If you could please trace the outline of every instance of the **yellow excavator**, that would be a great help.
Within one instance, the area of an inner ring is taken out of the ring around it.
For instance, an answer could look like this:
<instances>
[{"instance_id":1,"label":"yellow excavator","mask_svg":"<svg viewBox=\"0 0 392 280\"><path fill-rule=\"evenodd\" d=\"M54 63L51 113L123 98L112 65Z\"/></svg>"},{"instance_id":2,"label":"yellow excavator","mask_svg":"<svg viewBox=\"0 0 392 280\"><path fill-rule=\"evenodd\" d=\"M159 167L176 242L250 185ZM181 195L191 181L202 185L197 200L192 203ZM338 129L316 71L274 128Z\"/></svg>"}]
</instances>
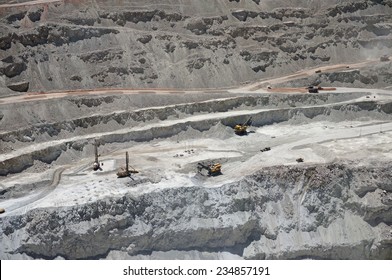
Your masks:
<instances>
[{"instance_id":1,"label":"yellow excavator","mask_svg":"<svg viewBox=\"0 0 392 280\"><path fill-rule=\"evenodd\" d=\"M250 117L245 123L241 125L242 124L237 124L234 128L234 130L235 134L240 135L247 135L247 128L251 125L252 121L252 117Z\"/></svg>"},{"instance_id":2,"label":"yellow excavator","mask_svg":"<svg viewBox=\"0 0 392 280\"><path fill-rule=\"evenodd\" d=\"M200 172L204 169L206 169L208 172L208 176L214 176L221 175L221 165L220 163L216 163L207 165L200 163L198 163L198 171Z\"/></svg>"},{"instance_id":3,"label":"yellow excavator","mask_svg":"<svg viewBox=\"0 0 392 280\"><path fill-rule=\"evenodd\" d=\"M140 172L138 171L133 168L132 169L131 171L129 168L129 156L127 151L126 154L126 164L125 168L123 167L117 172L117 176L118 178L131 177L131 174L135 174Z\"/></svg>"}]
</instances>

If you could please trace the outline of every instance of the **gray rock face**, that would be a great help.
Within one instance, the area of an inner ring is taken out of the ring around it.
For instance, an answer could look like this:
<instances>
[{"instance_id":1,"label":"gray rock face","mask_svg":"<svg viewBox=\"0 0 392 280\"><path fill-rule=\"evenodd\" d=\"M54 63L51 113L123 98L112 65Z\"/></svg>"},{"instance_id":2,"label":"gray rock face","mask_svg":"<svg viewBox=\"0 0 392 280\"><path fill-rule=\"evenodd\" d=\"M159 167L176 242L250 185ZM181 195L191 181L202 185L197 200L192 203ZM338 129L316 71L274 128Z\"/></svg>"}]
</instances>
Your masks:
<instances>
[{"instance_id":1,"label":"gray rock face","mask_svg":"<svg viewBox=\"0 0 392 280\"><path fill-rule=\"evenodd\" d=\"M245 22L247 19L248 15L248 11L241 10L237 11L236 11L231 14L239 20Z\"/></svg>"},{"instance_id":2,"label":"gray rock face","mask_svg":"<svg viewBox=\"0 0 392 280\"><path fill-rule=\"evenodd\" d=\"M279 84L276 86L289 87L305 87L309 85L327 85L346 86L366 88L383 87L387 87L391 84L392 78L390 71L392 64L387 61L373 67L369 68L370 67L359 70L357 69L347 69L343 71L339 72L325 72L319 71L308 78L304 78L289 82Z\"/></svg>"},{"instance_id":3,"label":"gray rock face","mask_svg":"<svg viewBox=\"0 0 392 280\"><path fill-rule=\"evenodd\" d=\"M3 74L9 78L12 78L19 75L24 71L27 69L26 64L25 64L21 62L19 63L14 63L7 66L3 68L0 68L0 74Z\"/></svg>"},{"instance_id":4,"label":"gray rock face","mask_svg":"<svg viewBox=\"0 0 392 280\"><path fill-rule=\"evenodd\" d=\"M103 87L170 87L189 88L233 86L239 83L268 77L326 63L330 64L356 61L377 57L392 47L392 35L390 31L392 4L388 1L311 1L295 1L295 7L287 7L286 1L235 1L219 0L213 5L206 0L183 3L176 0L170 5L162 5L162 1L148 0L141 5L136 1L113 5L113 1L97 1L95 6L72 3L38 5L28 8L6 8L0 23L1 34L0 43L0 87L6 89L7 84L26 80L30 81L29 91L39 91ZM82 80L73 78L76 74ZM204 61L203 68L199 61Z\"/></svg>"},{"instance_id":5,"label":"gray rock face","mask_svg":"<svg viewBox=\"0 0 392 280\"><path fill-rule=\"evenodd\" d=\"M392 191L391 179L389 173L390 166L367 168L351 168L344 165L332 164L327 166L291 167L274 167L256 173L237 182L216 188L191 187L171 189L142 195L135 197L131 196L102 200L95 203L66 208L32 210L22 216L7 217L0 220L0 226L2 230L0 255L2 259L10 257L14 254L24 254L28 256L52 259L61 256L68 259L105 257L111 250L123 251L131 256L150 251L193 250L219 252L223 248L248 259L289 259L312 258L359 259L380 259L392 257L392 237L385 226L391 223L391 205L377 200L380 195L377 187L369 189L366 182L382 186L390 199ZM370 202L369 196L374 196L374 202Z\"/></svg>"},{"instance_id":6,"label":"gray rock face","mask_svg":"<svg viewBox=\"0 0 392 280\"><path fill-rule=\"evenodd\" d=\"M29 87L29 82L28 82L24 81L26 82L22 82L11 84L10 83L7 87L12 90L14 91L21 92L27 92Z\"/></svg>"}]
</instances>

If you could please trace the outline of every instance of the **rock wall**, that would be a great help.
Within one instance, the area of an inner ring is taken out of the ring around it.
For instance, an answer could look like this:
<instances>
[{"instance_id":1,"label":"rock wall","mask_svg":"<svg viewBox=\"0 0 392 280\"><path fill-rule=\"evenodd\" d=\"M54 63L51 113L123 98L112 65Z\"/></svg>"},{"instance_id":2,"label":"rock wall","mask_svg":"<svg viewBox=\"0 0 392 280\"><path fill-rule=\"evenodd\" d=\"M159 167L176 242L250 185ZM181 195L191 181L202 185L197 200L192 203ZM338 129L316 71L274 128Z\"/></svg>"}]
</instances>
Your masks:
<instances>
[{"instance_id":1,"label":"rock wall","mask_svg":"<svg viewBox=\"0 0 392 280\"><path fill-rule=\"evenodd\" d=\"M275 167L265 169L234 183L212 188L196 187L176 188L135 196L127 195L123 197L106 199L89 204L65 208L55 208L37 209L20 216L5 217L0 220L1 236L0 258L4 259L24 256L49 259L60 257L71 259L90 259L106 257L111 251L121 251L131 256L149 253L153 251L190 250L217 252L228 251L248 259L295 259L306 258L329 259L392 259L392 236L389 230L391 224L392 190L390 171L391 166L374 166L350 167L340 164L331 164L302 167Z\"/></svg>"},{"instance_id":2,"label":"rock wall","mask_svg":"<svg viewBox=\"0 0 392 280\"><path fill-rule=\"evenodd\" d=\"M185 2L176 0L160 1L63 1L26 7L0 8L0 95L19 94L12 85L23 82L30 85L23 90L36 91L108 87L166 87L189 88L234 86L244 82L286 73L316 65L358 61L383 54L392 47L392 35L389 23L392 13L392 1L310 1L264 1L242 0L238 1L220 0L212 2L206 0Z\"/></svg>"}]
</instances>

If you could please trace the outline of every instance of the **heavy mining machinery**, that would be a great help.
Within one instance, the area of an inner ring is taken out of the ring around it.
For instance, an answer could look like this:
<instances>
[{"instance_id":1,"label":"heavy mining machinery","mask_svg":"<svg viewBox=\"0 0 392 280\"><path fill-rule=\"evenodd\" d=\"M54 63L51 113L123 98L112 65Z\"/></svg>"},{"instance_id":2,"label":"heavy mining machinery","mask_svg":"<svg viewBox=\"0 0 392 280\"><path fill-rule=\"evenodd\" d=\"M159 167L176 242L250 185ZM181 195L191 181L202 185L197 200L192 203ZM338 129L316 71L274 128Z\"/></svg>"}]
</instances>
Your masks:
<instances>
[{"instance_id":1,"label":"heavy mining machinery","mask_svg":"<svg viewBox=\"0 0 392 280\"><path fill-rule=\"evenodd\" d=\"M131 177L132 174L135 174L140 172L136 170L132 167L132 170L129 169L129 156L127 151L126 153L126 163L125 168L123 167L117 172L117 176L118 178Z\"/></svg>"},{"instance_id":2,"label":"heavy mining machinery","mask_svg":"<svg viewBox=\"0 0 392 280\"><path fill-rule=\"evenodd\" d=\"M319 93L319 90L322 89L318 86L309 86L307 89L309 93Z\"/></svg>"},{"instance_id":3,"label":"heavy mining machinery","mask_svg":"<svg viewBox=\"0 0 392 280\"><path fill-rule=\"evenodd\" d=\"M214 176L222 174L221 171L221 164L219 163L211 164L207 165L200 163L198 163L198 171L201 173L202 170L204 169L208 171L208 176Z\"/></svg>"},{"instance_id":4,"label":"heavy mining machinery","mask_svg":"<svg viewBox=\"0 0 392 280\"><path fill-rule=\"evenodd\" d=\"M98 150L98 143L95 139L94 146L95 159L93 165L93 170L95 171L102 170L100 164L98 157L99 157Z\"/></svg>"},{"instance_id":5,"label":"heavy mining machinery","mask_svg":"<svg viewBox=\"0 0 392 280\"><path fill-rule=\"evenodd\" d=\"M298 158L295 160L299 163L305 162L304 161L304 159L302 158Z\"/></svg>"},{"instance_id":6,"label":"heavy mining machinery","mask_svg":"<svg viewBox=\"0 0 392 280\"><path fill-rule=\"evenodd\" d=\"M240 135L246 135L247 133L247 128L251 125L252 121L252 117L249 117L249 118L245 123L241 125L242 124L237 124L234 128L234 130L235 134Z\"/></svg>"},{"instance_id":7,"label":"heavy mining machinery","mask_svg":"<svg viewBox=\"0 0 392 280\"><path fill-rule=\"evenodd\" d=\"M390 60L388 55L384 55L380 57L380 61L383 62L391 61Z\"/></svg>"}]
</instances>

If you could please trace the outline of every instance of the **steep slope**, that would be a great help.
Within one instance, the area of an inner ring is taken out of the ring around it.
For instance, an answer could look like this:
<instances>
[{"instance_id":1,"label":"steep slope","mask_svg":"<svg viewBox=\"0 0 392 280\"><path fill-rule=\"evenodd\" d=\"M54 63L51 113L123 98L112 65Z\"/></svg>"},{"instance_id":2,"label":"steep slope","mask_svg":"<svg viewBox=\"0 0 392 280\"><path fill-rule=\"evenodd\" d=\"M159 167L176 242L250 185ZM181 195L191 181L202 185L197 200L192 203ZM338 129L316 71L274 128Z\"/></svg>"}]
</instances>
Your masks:
<instances>
[{"instance_id":1,"label":"steep slope","mask_svg":"<svg viewBox=\"0 0 392 280\"><path fill-rule=\"evenodd\" d=\"M136 196L128 194L120 198L112 198L73 207L37 209L29 212L25 215L3 218L0 223L3 233L0 237L2 248L0 255L1 259L27 257L51 259L58 257L70 259L93 259L107 257L114 251L120 251L123 259L156 251L194 251L218 253L226 251L248 259L298 259L305 258L328 259L388 259L392 258L390 226L391 195L383 197L378 188L368 188L366 182L370 181L392 191L388 166L349 168L343 165L332 164L305 168L295 167L276 167L263 170L234 183L214 188L194 187L169 189Z\"/></svg>"},{"instance_id":2,"label":"steep slope","mask_svg":"<svg viewBox=\"0 0 392 280\"><path fill-rule=\"evenodd\" d=\"M56 89L114 87L171 87L188 88L236 86L240 83L287 73L310 66L358 61L370 58L377 58L392 46L391 22L392 14L392 1L383 0L351 1L260 1L249 0L187 1L173 0L164 2L155 0L141 1L54 1L50 3L32 5L0 6L0 84L2 96L23 91L46 91Z\"/></svg>"}]
</instances>

